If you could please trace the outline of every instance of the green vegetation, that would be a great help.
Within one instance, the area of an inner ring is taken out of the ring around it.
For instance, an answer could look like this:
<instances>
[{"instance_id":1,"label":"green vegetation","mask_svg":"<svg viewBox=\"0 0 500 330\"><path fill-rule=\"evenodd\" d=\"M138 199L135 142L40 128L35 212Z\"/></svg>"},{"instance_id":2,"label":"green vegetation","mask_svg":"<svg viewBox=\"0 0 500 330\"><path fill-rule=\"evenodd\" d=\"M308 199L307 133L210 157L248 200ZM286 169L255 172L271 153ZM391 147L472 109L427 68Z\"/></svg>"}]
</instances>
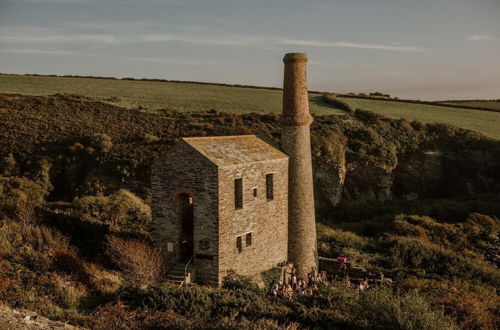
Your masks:
<instances>
[{"instance_id":1,"label":"green vegetation","mask_svg":"<svg viewBox=\"0 0 500 330\"><path fill-rule=\"evenodd\" d=\"M493 138L500 139L500 113L479 110L452 108L420 104L401 103L390 101L362 99L348 98L339 97L340 100L356 108L372 111L393 118L404 118L408 120L417 120L426 123L442 123L472 130L482 133Z\"/></svg>"},{"instance_id":2,"label":"green vegetation","mask_svg":"<svg viewBox=\"0 0 500 330\"><path fill-rule=\"evenodd\" d=\"M237 113L247 113L251 112L266 113L280 113L282 106L282 92L279 90L231 87L205 84L199 84L168 82L106 79L80 78L41 76L0 75L0 92L30 95L49 95L57 93L76 94L84 95L100 101L108 102L123 107L145 109L174 109L178 111L197 111L213 109ZM311 111L317 114L342 113L342 111L335 111L322 102L320 95L311 95Z\"/></svg>"},{"instance_id":3,"label":"green vegetation","mask_svg":"<svg viewBox=\"0 0 500 330\"><path fill-rule=\"evenodd\" d=\"M442 102L446 104L462 105L475 107L493 109L491 110L496 110L500 111L500 100L496 100L488 101L479 100L475 101L471 100L472 101L454 101L456 102L450 101L448 101Z\"/></svg>"},{"instance_id":4,"label":"green vegetation","mask_svg":"<svg viewBox=\"0 0 500 330\"><path fill-rule=\"evenodd\" d=\"M154 110L159 109L174 109L178 111L199 111L212 109L236 113L280 113L282 105L282 94L281 90L232 87L215 85L153 81L62 77L40 76L5 75L0 74L0 92L33 95L49 95L57 93L78 94L127 108ZM405 118L409 120L416 120L426 123L442 123L473 130L494 138L500 139L500 113L476 110L427 105L385 101L377 99L357 99L340 97L339 99L354 108L359 108L379 113L394 118ZM342 107L331 106L325 103L320 94L310 93L310 104L311 112L318 115L335 114L345 114Z\"/></svg>"},{"instance_id":5,"label":"green vegetation","mask_svg":"<svg viewBox=\"0 0 500 330\"><path fill-rule=\"evenodd\" d=\"M312 143L318 216L318 255L324 257L345 256L358 265L383 272L394 283L359 294L342 283L320 287L317 294L290 301L270 298L246 277L230 274L219 289L200 286L179 287L163 282L162 259L151 243L150 166L183 136L254 134L277 146L280 135L280 116L276 114L234 114L212 110L197 112L131 110L77 96L59 95L47 97L0 95L0 301L12 307L36 311L47 317L94 329L166 329L171 328L260 329L338 328L422 329L495 329L499 312L496 288L500 274L498 270L498 237L500 229L500 142L474 132L446 125L394 119L361 109L348 116L316 116L312 131ZM339 171L344 165L346 174L339 204L331 202L332 187L338 186ZM268 283L276 275L271 271L261 277Z\"/></svg>"}]
</instances>

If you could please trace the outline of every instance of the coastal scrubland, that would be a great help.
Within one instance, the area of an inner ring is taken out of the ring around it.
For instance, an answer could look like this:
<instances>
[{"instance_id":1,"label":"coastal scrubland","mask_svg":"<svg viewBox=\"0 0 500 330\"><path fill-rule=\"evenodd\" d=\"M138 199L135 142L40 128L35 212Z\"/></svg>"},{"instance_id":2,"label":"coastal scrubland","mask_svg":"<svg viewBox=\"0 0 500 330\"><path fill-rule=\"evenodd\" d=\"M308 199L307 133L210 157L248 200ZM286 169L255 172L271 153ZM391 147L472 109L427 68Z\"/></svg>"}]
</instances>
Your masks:
<instances>
[{"instance_id":1,"label":"coastal scrubland","mask_svg":"<svg viewBox=\"0 0 500 330\"><path fill-rule=\"evenodd\" d=\"M249 279L235 274L225 279L222 289L199 286L178 287L164 281L158 248L151 244L151 196L149 184L150 166L183 136L254 134L279 148L280 116L276 113L239 113L219 111L208 106L200 111L179 111L168 108L152 111L125 108L79 95L34 96L1 94L0 102L0 301L11 307L32 310L52 319L94 329L153 329L176 328L250 329L347 328L412 329L495 329L498 322L498 237L500 226L500 142L479 133L449 125L390 118L361 108L348 115L315 115L312 136L319 255L326 257L346 256L356 264L378 270L393 279L393 284L372 289L360 294L340 283L320 287L316 295L289 301L270 297ZM262 281L266 283L268 274L262 274ZM137 251L135 260L128 251Z\"/></svg>"}]
</instances>

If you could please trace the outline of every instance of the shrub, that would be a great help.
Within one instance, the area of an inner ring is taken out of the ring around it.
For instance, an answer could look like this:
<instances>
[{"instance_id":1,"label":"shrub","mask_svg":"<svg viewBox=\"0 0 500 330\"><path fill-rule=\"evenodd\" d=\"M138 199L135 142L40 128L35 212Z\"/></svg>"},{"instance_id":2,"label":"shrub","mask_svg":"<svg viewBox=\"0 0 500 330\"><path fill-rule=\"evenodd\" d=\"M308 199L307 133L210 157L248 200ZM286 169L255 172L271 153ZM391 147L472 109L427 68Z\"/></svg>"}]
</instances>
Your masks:
<instances>
[{"instance_id":1,"label":"shrub","mask_svg":"<svg viewBox=\"0 0 500 330\"><path fill-rule=\"evenodd\" d=\"M337 98L335 94L328 93L324 93L322 97L323 101L328 104L338 109L346 111L350 113L354 113L355 109L347 103L342 101L338 99Z\"/></svg>"},{"instance_id":2,"label":"shrub","mask_svg":"<svg viewBox=\"0 0 500 330\"><path fill-rule=\"evenodd\" d=\"M107 247L106 251L111 260L123 271L125 276L132 284L141 286L154 284L161 279L164 271L164 265L162 256L159 250L141 241L131 239L127 240L112 236L108 236L107 243Z\"/></svg>"},{"instance_id":3,"label":"shrub","mask_svg":"<svg viewBox=\"0 0 500 330\"><path fill-rule=\"evenodd\" d=\"M19 223L8 220L0 221L0 255L14 262L22 264L40 272L45 269L51 264L51 252L57 250L68 250L69 246L68 239L59 232L55 230L39 225L27 223Z\"/></svg>"},{"instance_id":4,"label":"shrub","mask_svg":"<svg viewBox=\"0 0 500 330\"><path fill-rule=\"evenodd\" d=\"M86 287L80 283L71 280L54 274L51 278L54 300L58 305L64 308L74 309L79 307L81 299L87 295Z\"/></svg>"},{"instance_id":5,"label":"shrub","mask_svg":"<svg viewBox=\"0 0 500 330\"><path fill-rule=\"evenodd\" d=\"M200 286L194 286L190 287L186 286L179 287L171 285L164 285L160 286L153 286L148 288L143 292L134 294L141 307L146 308L150 308L163 311L167 311L172 310L176 313L193 319L202 320L206 319L210 316L213 305L208 289Z\"/></svg>"},{"instance_id":6,"label":"shrub","mask_svg":"<svg viewBox=\"0 0 500 330\"><path fill-rule=\"evenodd\" d=\"M7 176L11 176L17 174L18 170L17 165L17 163L12 153L9 153L7 156L3 157L0 161L0 175Z\"/></svg>"},{"instance_id":7,"label":"shrub","mask_svg":"<svg viewBox=\"0 0 500 330\"><path fill-rule=\"evenodd\" d=\"M352 232L346 231L339 229L335 229L318 223L317 226L318 240L322 241L326 241L335 243L343 247L347 247L357 249L362 249L367 244L364 238Z\"/></svg>"},{"instance_id":8,"label":"shrub","mask_svg":"<svg viewBox=\"0 0 500 330\"><path fill-rule=\"evenodd\" d=\"M117 303L111 303L98 308L93 314L92 320L86 324L89 328L105 330L126 329L139 329L143 328L138 316L137 311L131 309L119 302Z\"/></svg>"},{"instance_id":9,"label":"shrub","mask_svg":"<svg viewBox=\"0 0 500 330\"><path fill-rule=\"evenodd\" d=\"M45 202L45 198L49 192L49 188L46 184L37 182L25 177L0 177L0 209L2 208L12 213L14 213L18 205L23 204L41 205Z\"/></svg>"},{"instance_id":10,"label":"shrub","mask_svg":"<svg viewBox=\"0 0 500 330\"><path fill-rule=\"evenodd\" d=\"M275 320L264 318L253 319L241 318L236 319L233 317L224 317L216 322L210 329L243 329L256 330L265 329L276 330L280 329L287 330L295 330L301 328L299 324L293 323L285 325L281 325Z\"/></svg>"},{"instance_id":11,"label":"shrub","mask_svg":"<svg viewBox=\"0 0 500 330\"><path fill-rule=\"evenodd\" d=\"M420 121L416 120L415 120L411 122L411 125L415 130L420 131L421 131L425 130L426 126L426 124Z\"/></svg>"},{"instance_id":12,"label":"shrub","mask_svg":"<svg viewBox=\"0 0 500 330\"><path fill-rule=\"evenodd\" d=\"M90 137L90 142L92 147L102 153L107 153L112 149L113 145L111 138L108 135L104 134L95 134Z\"/></svg>"},{"instance_id":13,"label":"shrub","mask_svg":"<svg viewBox=\"0 0 500 330\"><path fill-rule=\"evenodd\" d=\"M230 270L224 278L222 283L222 287L226 289L237 290L246 290L258 293L262 293L262 291L257 284L252 281L250 277L238 274L234 271Z\"/></svg>"},{"instance_id":14,"label":"shrub","mask_svg":"<svg viewBox=\"0 0 500 330\"><path fill-rule=\"evenodd\" d=\"M89 275L89 286L98 292L102 295L108 295L114 293L119 289L122 284L121 278L118 275L102 269L94 264L87 264L86 267L87 272Z\"/></svg>"},{"instance_id":15,"label":"shrub","mask_svg":"<svg viewBox=\"0 0 500 330\"><path fill-rule=\"evenodd\" d=\"M127 190L122 189L117 192L109 196L88 196L77 199L73 202L79 215L87 221L95 221L108 224L110 225L110 229L119 232L139 233L144 234L148 232L148 227L151 221L151 212L150 207L139 198Z\"/></svg>"},{"instance_id":16,"label":"shrub","mask_svg":"<svg viewBox=\"0 0 500 330\"><path fill-rule=\"evenodd\" d=\"M424 297L410 293L402 295L394 294L389 289L377 288L365 292L353 307L353 323L359 326L381 329L434 329L438 330L449 329L457 329L456 325L448 318L438 312L433 311Z\"/></svg>"},{"instance_id":17,"label":"shrub","mask_svg":"<svg viewBox=\"0 0 500 330\"><path fill-rule=\"evenodd\" d=\"M143 140L148 143L152 143L157 142L160 140L157 136L150 134L147 133L143 135Z\"/></svg>"},{"instance_id":18,"label":"shrub","mask_svg":"<svg viewBox=\"0 0 500 330\"><path fill-rule=\"evenodd\" d=\"M86 267L82 260L77 256L75 252L71 251L63 250L57 250L53 252L52 269L60 273L70 275L76 275L79 279L85 283L88 283L89 278Z\"/></svg>"},{"instance_id":19,"label":"shrub","mask_svg":"<svg viewBox=\"0 0 500 330\"><path fill-rule=\"evenodd\" d=\"M466 258L457 255L451 251L430 243L426 243L417 239L411 238L397 238L390 249L390 257L393 264L404 269L416 272L421 276L428 274L434 274L447 277L454 276L464 279L474 280L492 284L500 281L500 277L497 271L481 263L473 262Z\"/></svg>"},{"instance_id":20,"label":"shrub","mask_svg":"<svg viewBox=\"0 0 500 330\"><path fill-rule=\"evenodd\" d=\"M411 290L416 291L427 299L429 303L437 308L443 308L445 314L454 318L460 325L463 329L496 329L496 316L498 313L498 298L494 287L490 287L482 285L471 284L461 280L445 281L440 281L421 279L409 279L400 284L403 290Z\"/></svg>"}]
</instances>

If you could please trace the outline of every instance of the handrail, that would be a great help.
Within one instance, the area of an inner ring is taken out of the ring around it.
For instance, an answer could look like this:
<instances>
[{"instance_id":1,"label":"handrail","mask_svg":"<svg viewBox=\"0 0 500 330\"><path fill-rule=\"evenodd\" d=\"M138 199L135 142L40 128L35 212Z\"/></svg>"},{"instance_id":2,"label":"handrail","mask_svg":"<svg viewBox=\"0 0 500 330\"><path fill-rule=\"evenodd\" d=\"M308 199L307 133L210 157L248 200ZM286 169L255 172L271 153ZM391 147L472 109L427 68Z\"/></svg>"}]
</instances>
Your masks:
<instances>
[{"instance_id":1,"label":"handrail","mask_svg":"<svg viewBox=\"0 0 500 330\"><path fill-rule=\"evenodd\" d=\"M191 256L185 267L184 272L184 279L183 283L184 282L186 281L187 273L187 269L189 265L193 258L193 256Z\"/></svg>"}]
</instances>

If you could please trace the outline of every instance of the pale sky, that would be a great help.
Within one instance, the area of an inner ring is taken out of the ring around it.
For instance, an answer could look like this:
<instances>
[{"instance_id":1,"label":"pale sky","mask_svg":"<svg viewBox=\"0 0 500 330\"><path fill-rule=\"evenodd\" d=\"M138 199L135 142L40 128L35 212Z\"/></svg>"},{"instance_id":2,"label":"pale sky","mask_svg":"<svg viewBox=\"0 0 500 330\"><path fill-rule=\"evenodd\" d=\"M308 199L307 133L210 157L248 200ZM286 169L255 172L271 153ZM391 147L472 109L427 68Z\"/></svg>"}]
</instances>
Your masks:
<instances>
[{"instance_id":1,"label":"pale sky","mask_svg":"<svg viewBox=\"0 0 500 330\"><path fill-rule=\"evenodd\" d=\"M309 85L312 90L343 92L366 92L379 91L403 98L450 99L500 98L500 0L217 0L0 0L0 72L9 73L65 74L167 79L231 83L281 87L283 70L282 57L286 52L306 52L309 56Z\"/></svg>"}]
</instances>

